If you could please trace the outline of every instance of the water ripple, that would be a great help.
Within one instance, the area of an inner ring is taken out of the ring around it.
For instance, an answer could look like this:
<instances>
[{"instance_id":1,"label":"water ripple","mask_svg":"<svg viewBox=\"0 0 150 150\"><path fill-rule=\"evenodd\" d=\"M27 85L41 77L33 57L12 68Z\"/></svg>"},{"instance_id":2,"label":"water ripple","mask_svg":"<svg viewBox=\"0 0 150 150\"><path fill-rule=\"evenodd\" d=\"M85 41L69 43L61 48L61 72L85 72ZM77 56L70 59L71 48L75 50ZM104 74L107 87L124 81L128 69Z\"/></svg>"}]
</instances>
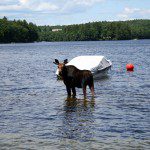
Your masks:
<instances>
[{"instance_id":1,"label":"water ripple","mask_svg":"<svg viewBox=\"0 0 150 150\"><path fill-rule=\"evenodd\" d=\"M135 41L114 41L80 42L61 42L18 44L12 44L0 45L0 118L0 145L1 149L60 149L67 149L71 150L76 149L122 149L149 149L150 145L150 132L149 128L150 120L150 112L149 101L150 97L149 70L149 58L147 54L150 48L149 40L139 40ZM88 88L88 99L84 100L81 88L77 90L77 99L67 99L65 87L61 81L57 81L55 74L56 68L52 61L56 58L63 60L67 58L70 59L79 55L104 55L113 62L113 66L108 76L95 80L95 91L96 95L94 99L90 96L90 91ZM126 72L125 67L128 62L133 62L135 66L134 72Z\"/></svg>"}]
</instances>

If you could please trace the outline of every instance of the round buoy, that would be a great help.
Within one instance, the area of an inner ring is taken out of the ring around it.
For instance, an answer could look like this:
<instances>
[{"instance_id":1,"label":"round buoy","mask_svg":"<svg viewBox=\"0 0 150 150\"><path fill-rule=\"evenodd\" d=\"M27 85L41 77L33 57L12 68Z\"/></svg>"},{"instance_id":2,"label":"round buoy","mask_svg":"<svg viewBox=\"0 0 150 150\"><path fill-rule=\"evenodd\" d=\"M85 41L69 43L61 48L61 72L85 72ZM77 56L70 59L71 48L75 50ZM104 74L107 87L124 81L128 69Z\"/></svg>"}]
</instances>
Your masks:
<instances>
[{"instance_id":1,"label":"round buoy","mask_svg":"<svg viewBox=\"0 0 150 150\"><path fill-rule=\"evenodd\" d=\"M133 71L134 69L134 65L132 64L127 64L126 67L127 71Z\"/></svg>"}]
</instances>

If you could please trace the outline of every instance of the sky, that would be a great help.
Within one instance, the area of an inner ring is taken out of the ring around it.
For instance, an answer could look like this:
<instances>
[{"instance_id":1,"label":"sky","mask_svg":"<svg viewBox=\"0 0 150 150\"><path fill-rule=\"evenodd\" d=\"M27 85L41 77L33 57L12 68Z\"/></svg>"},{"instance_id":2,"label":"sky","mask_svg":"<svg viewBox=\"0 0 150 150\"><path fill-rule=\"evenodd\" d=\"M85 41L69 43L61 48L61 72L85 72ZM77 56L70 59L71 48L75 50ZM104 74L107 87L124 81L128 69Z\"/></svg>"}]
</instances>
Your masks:
<instances>
[{"instance_id":1,"label":"sky","mask_svg":"<svg viewBox=\"0 0 150 150\"><path fill-rule=\"evenodd\" d=\"M20 20L18 19L23 20L24 19L28 22L32 22L36 24L37 25L63 25L78 24L90 22L101 21L121 21L137 19L150 19L150 0L0 0L0 18L3 18L5 16L10 20L15 20L13 19Z\"/></svg>"}]
</instances>

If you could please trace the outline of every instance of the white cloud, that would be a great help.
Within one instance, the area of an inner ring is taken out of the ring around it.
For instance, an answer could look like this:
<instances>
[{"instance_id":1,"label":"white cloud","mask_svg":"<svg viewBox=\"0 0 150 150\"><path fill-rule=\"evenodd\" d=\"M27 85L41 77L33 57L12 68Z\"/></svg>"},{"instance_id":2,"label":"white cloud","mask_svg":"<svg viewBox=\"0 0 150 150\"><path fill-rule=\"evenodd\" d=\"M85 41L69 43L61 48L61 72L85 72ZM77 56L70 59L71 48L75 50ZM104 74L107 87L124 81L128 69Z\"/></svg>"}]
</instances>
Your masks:
<instances>
[{"instance_id":1,"label":"white cloud","mask_svg":"<svg viewBox=\"0 0 150 150\"><path fill-rule=\"evenodd\" d=\"M122 20L137 19L137 15L138 17L139 18L149 18L150 16L150 9L146 9L134 8L125 7L122 13L118 14L118 17Z\"/></svg>"},{"instance_id":2,"label":"white cloud","mask_svg":"<svg viewBox=\"0 0 150 150\"><path fill-rule=\"evenodd\" d=\"M36 5L38 6L34 9L37 11L54 11L59 9L60 8L56 5L45 2L41 3L40 5Z\"/></svg>"},{"instance_id":3,"label":"white cloud","mask_svg":"<svg viewBox=\"0 0 150 150\"><path fill-rule=\"evenodd\" d=\"M23 7L20 5L6 5L8 6L3 5L1 6L0 7L0 11L10 11L11 10L12 11L17 10L21 10Z\"/></svg>"},{"instance_id":4,"label":"white cloud","mask_svg":"<svg viewBox=\"0 0 150 150\"><path fill-rule=\"evenodd\" d=\"M122 20L129 20L129 18L127 14L118 14L118 17Z\"/></svg>"},{"instance_id":5,"label":"white cloud","mask_svg":"<svg viewBox=\"0 0 150 150\"><path fill-rule=\"evenodd\" d=\"M61 10L61 13L71 14L74 13L72 14L78 13L85 12L95 4L100 3L106 0L66 0L66 2L63 6Z\"/></svg>"},{"instance_id":6,"label":"white cloud","mask_svg":"<svg viewBox=\"0 0 150 150\"><path fill-rule=\"evenodd\" d=\"M105 1L103 0L73 0L74 3L78 5L85 5L90 6L94 4L95 3Z\"/></svg>"},{"instance_id":7,"label":"white cloud","mask_svg":"<svg viewBox=\"0 0 150 150\"><path fill-rule=\"evenodd\" d=\"M12 4L18 0L1 0L0 3L0 5L7 5Z\"/></svg>"},{"instance_id":8,"label":"white cloud","mask_svg":"<svg viewBox=\"0 0 150 150\"><path fill-rule=\"evenodd\" d=\"M3 0L5 3L1 3L2 0L0 2L0 17L6 16L10 19L25 19L28 21L30 21L36 23L41 24L40 22L47 24L50 22L50 24L55 22L55 24L61 24L61 22L69 21L66 23L68 24L73 23L75 19L76 20L80 20L78 16L77 18L76 15L85 15L86 12L88 12L88 10L93 8L94 5L99 4L104 1L107 1L105 0ZM82 17L82 21L84 18L86 17ZM88 18L87 16L85 20L87 20ZM93 18L88 19L90 20Z\"/></svg>"},{"instance_id":9,"label":"white cloud","mask_svg":"<svg viewBox=\"0 0 150 150\"><path fill-rule=\"evenodd\" d=\"M129 14L130 14L140 11L140 9L138 8L133 8L125 7L124 9L124 13Z\"/></svg>"},{"instance_id":10,"label":"white cloud","mask_svg":"<svg viewBox=\"0 0 150 150\"><path fill-rule=\"evenodd\" d=\"M28 0L19 0L20 3L25 4L30 1Z\"/></svg>"},{"instance_id":11,"label":"white cloud","mask_svg":"<svg viewBox=\"0 0 150 150\"><path fill-rule=\"evenodd\" d=\"M89 8L95 4L98 3L105 1L106 0L60 0L62 1L58 0L2 0L4 1L0 2L0 12L4 11L8 11L14 13L16 13L16 11L20 12L21 14L26 12L30 12L31 13L35 11L37 11L43 13L48 13L67 14L76 13L85 12Z\"/></svg>"},{"instance_id":12,"label":"white cloud","mask_svg":"<svg viewBox=\"0 0 150 150\"><path fill-rule=\"evenodd\" d=\"M150 9L146 9L148 10L144 9L140 11L141 14L146 15L150 15Z\"/></svg>"},{"instance_id":13,"label":"white cloud","mask_svg":"<svg viewBox=\"0 0 150 150\"><path fill-rule=\"evenodd\" d=\"M44 0L46 1L42 0L44 1L40 0L20 0L16 1L13 3L12 4L12 0L7 0L7 5L3 3L0 6L0 11L21 11L19 10L24 11L38 11L45 12L50 11L48 12L53 11L54 11L58 9L58 6L54 4L51 3L51 2Z\"/></svg>"}]
</instances>

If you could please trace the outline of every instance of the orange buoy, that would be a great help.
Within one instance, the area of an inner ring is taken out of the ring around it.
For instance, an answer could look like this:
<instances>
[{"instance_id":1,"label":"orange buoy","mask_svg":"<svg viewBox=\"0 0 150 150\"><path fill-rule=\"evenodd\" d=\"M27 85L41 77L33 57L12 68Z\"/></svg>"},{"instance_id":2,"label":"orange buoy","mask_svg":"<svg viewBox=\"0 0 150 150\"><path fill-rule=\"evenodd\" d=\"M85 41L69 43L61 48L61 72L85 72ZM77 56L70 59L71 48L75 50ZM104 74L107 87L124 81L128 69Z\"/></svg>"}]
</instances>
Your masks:
<instances>
[{"instance_id":1,"label":"orange buoy","mask_svg":"<svg viewBox=\"0 0 150 150\"><path fill-rule=\"evenodd\" d=\"M134 65L132 64L127 64L126 67L127 71L133 71L134 69Z\"/></svg>"}]
</instances>

